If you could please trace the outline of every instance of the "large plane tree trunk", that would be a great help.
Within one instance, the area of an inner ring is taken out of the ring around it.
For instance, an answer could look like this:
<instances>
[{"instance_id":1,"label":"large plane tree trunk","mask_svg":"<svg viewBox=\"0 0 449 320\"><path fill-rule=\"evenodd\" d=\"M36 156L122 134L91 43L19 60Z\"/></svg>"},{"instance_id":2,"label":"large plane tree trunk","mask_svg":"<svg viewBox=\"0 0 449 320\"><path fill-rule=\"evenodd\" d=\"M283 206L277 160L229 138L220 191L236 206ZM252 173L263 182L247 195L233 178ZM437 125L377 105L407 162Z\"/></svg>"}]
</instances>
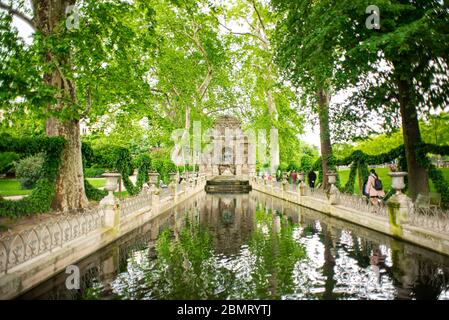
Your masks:
<instances>
[{"instance_id":1,"label":"large plane tree trunk","mask_svg":"<svg viewBox=\"0 0 449 320\"><path fill-rule=\"evenodd\" d=\"M402 121L403 135L405 147L405 151L407 162L408 178L410 195L413 200L416 200L418 194L428 195L429 191L429 181L428 174L425 168L421 166L417 159L416 150L417 145L422 142L421 137L417 112L416 108L410 101L410 93L411 88L410 83L406 80L401 79L397 80L399 93L400 112Z\"/></svg>"},{"instance_id":2,"label":"large plane tree trunk","mask_svg":"<svg viewBox=\"0 0 449 320\"><path fill-rule=\"evenodd\" d=\"M60 136L65 138L67 144L63 152L61 168L56 183L56 194L52 206L55 210L62 211L69 211L81 209L86 207L88 203L85 193L82 163L80 129L78 119L65 119L64 121L52 116L46 121L46 132L48 136ZM54 66L54 70L44 75L45 82L58 90L56 104L48 107L50 111L56 112L76 103L76 91L74 82L63 75L63 68L70 65L70 58L68 53L63 57L59 54L57 59L50 48L45 54L45 61ZM34 21L37 31L41 33L44 37L58 33L63 26L66 18L66 8L71 5L75 4L76 0L32 0L34 11ZM62 98L69 99L70 103L63 104Z\"/></svg>"},{"instance_id":3,"label":"large plane tree trunk","mask_svg":"<svg viewBox=\"0 0 449 320\"><path fill-rule=\"evenodd\" d=\"M330 94L326 89L322 88L317 92L318 104L318 111L320 131L320 138L321 152L322 164L323 180L322 184L324 189L327 190L329 186L328 181L326 175L330 168L329 163L329 159L332 154L332 150L330 134L329 118L329 114Z\"/></svg>"}]
</instances>

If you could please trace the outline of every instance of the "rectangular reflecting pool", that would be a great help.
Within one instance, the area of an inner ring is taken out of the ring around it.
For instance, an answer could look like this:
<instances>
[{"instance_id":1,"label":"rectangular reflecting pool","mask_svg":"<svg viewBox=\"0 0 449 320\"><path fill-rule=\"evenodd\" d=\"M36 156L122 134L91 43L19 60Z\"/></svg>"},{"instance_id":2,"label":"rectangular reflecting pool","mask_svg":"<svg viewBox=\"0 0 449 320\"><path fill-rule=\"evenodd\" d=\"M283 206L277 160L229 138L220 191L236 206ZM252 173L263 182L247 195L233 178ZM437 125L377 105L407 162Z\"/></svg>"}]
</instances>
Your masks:
<instances>
[{"instance_id":1,"label":"rectangular reflecting pool","mask_svg":"<svg viewBox=\"0 0 449 320\"><path fill-rule=\"evenodd\" d=\"M323 214L253 191L246 195L201 193L78 263L81 279L79 289L66 289L70 283L69 274L60 273L24 294L18 299L326 299L330 300L339 299L449 299L449 258L420 247L399 241L374 231L332 218Z\"/></svg>"}]
</instances>

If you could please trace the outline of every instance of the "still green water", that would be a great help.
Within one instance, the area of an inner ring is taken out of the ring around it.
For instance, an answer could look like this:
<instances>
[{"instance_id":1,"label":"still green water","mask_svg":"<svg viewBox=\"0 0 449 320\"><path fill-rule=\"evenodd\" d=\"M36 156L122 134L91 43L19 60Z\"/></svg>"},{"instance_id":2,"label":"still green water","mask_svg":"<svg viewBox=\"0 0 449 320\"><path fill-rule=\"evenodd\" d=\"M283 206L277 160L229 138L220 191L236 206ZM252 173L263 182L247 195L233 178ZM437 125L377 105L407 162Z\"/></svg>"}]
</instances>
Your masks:
<instances>
[{"instance_id":1,"label":"still green water","mask_svg":"<svg viewBox=\"0 0 449 320\"><path fill-rule=\"evenodd\" d=\"M211 195L201 194L78 263L82 274L82 287L78 290L69 290L65 288L66 273L59 274L22 296L21 299L449 299L449 258L419 247L401 242L373 231L331 218L320 213L278 200L253 191L250 195Z\"/></svg>"}]
</instances>

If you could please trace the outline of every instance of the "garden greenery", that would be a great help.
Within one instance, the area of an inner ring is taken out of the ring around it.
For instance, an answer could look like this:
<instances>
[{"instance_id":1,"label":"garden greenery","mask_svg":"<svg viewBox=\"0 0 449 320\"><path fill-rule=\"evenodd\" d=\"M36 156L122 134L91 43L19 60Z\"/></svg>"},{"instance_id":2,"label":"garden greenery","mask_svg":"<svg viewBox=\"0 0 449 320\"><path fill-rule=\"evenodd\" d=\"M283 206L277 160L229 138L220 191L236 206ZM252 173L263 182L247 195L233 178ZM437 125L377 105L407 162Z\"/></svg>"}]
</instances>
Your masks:
<instances>
[{"instance_id":1,"label":"garden greenery","mask_svg":"<svg viewBox=\"0 0 449 320\"><path fill-rule=\"evenodd\" d=\"M60 137L17 138L14 138L7 135L2 135L0 142L0 152L14 152L25 156L29 156L41 153L45 154L42 169L42 173L40 178L37 182L35 188L29 196L19 201L9 201L5 200L0 197L0 216L14 217L39 213L49 212L55 193L55 184L61 162L61 157L65 144L65 140Z\"/></svg>"},{"instance_id":2,"label":"garden greenery","mask_svg":"<svg viewBox=\"0 0 449 320\"><path fill-rule=\"evenodd\" d=\"M33 189L38 181L41 177L43 164L45 160L44 158L44 154L40 153L38 154L32 155L18 161L14 162L16 177L20 179L20 184L23 189Z\"/></svg>"},{"instance_id":3,"label":"garden greenery","mask_svg":"<svg viewBox=\"0 0 449 320\"><path fill-rule=\"evenodd\" d=\"M404 144L388 152L376 155L370 155L358 150L355 151L347 157L342 159L337 159L333 157L328 158L333 170L338 166L350 166L350 174L347 182L342 188L339 184L339 180L337 180L337 186L342 192L349 193L353 193L357 172L364 182L369 174L368 165L379 165L392 162L398 160L399 167L401 171L407 171L407 165ZM416 147L417 156L422 166L428 169L429 177L434 184L437 190L441 195L443 207L447 208L449 205L449 182L444 179L442 172L435 167L431 162L428 156L430 154L445 156L449 155L449 146L442 146L422 143ZM323 175L321 167L321 157L313 166L313 170L319 171L319 182Z\"/></svg>"},{"instance_id":4,"label":"garden greenery","mask_svg":"<svg viewBox=\"0 0 449 320\"><path fill-rule=\"evenodd\" d=\"M49 212L55 193L55 185L62 159L62 154L65 144L65 140L60 137L14 138L8 135L2 135L0 143L0 152L13 152L24 157L35 157L39 154L43 154L43 161L39 179L36 181L34 189L30 195L18 201L11 201L0 198L0 216L16 217L21 216ZM151 160L149 156L144 154L139 156L133 161L128 149L117 147L111 147L111 154L108 169L115 170L122 174L124 184L129 194L134 195L140 191L145 183L149 181L148 173L151 169ZM89 200L99 201L106 196L107 192L95 188L85 179L85 192ZM83 164L85 165L93 161L94 155L94 151L87 145L83 144ZM135 167L138 169L137 181L135 185L130 181L129 177L132 173Z\"/></svg>"}]
</instances>

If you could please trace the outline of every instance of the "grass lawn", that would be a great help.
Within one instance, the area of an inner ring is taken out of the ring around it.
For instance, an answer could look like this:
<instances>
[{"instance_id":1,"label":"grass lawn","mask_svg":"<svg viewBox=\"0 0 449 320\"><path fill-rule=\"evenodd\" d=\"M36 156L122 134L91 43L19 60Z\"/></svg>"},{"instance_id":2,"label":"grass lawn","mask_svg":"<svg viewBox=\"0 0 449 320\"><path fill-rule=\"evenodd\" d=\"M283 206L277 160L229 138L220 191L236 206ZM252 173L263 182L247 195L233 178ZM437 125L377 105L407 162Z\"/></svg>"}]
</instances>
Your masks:
<instances>
[{"instance_id":1,"label":"grass lawn","mask_svg":"<svg viewBox=\"0 0 449 320\"><path fill-rule=\"evenodd\" d=\"M27 190L21 189L20 183L18 179L0 179L0 196L9 196L22 195L26 195L30 194L33 190Z\"/></svg>"},{"instance_id":2,"label":"grass lawn","mask_svg":"<svg viewBox=\"0 0 449 320\"><path fill-rule=\"evenodd\" d=\"M391 179L388 175L389 171L390 172L389 168L377 168L379 169L375 169L377 174L378 174L386 192L391 189ZM344 186L348 180L349 178L350 171L349 169L347 170L341 170L338 172L340 177L341 185ZM445 168L441 169L446 180L449 181L449 170L448 168ZM356 194L360 194L360 190L358 180L358 176L357 176L355 184L355 192ZM437 192L431 180L430 182L431 192Z\"/></svg>"},{"instance_id":3,"label":"grass lawn","mask_svg":"<svg viewBox=\"0 0 449 320\"><path fill-rule=\"evenodd\" d=\"M33 190L25 190L21 189L20 183L18 179L0 179L0 196L9 196L22 195L26 195L30 194ZM106 178L88 178L87 180L96 188L100 188L105 186L106 182Z\"/></svg>"},{"instance_id":4,"label":"grass lawn","mask_svg":"<svg viewBox=\"0 0 449 320\"><path fill-rule=\"evenodd\" d=\"M87 178L87 179L92 186L96 188L100 188L104 187L106 183L106 179L104 178Z\"/></svg>"}]
</instances>

